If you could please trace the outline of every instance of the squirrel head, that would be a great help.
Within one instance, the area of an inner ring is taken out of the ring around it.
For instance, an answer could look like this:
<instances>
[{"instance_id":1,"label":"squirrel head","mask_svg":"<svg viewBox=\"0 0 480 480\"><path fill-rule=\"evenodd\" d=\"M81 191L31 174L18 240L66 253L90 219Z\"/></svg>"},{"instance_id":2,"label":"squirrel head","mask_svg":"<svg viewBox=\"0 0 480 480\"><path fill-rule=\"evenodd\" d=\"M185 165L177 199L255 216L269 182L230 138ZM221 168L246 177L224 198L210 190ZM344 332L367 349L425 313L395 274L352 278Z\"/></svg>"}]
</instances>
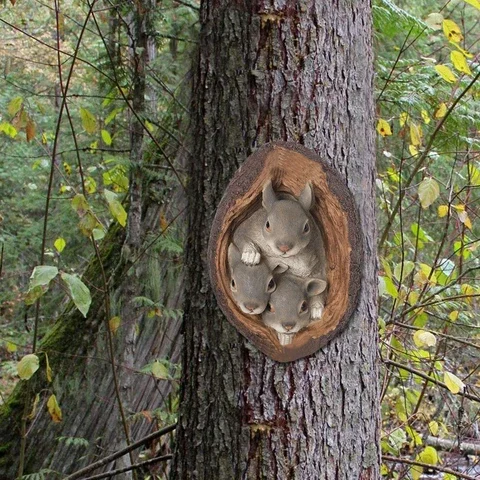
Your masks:
<instances>
[{"instance_id":1,"label":"squirrel head","mask_svg":"<svg viewBox=\"0 0 480 480\"><path fill-rule=\"evenodd\" d=\"M276 331L281 345L285 345L291 343L295 334L310 323L310 316L309 297L318 295L326 289L327 283L323 280L311 278L306 278L294 277L290 275L284 275L279 280L276 290L271 294L270 299L265 310L262 315L263 322Z\"/></svg>"},{"instance_id":2,"label":"squirrel head","mask_svg":"<svg viewBox=\"0 0 480 480\"><path fill-rule=\"evenodd\" d=\"M262 258L259 264L251 266L244 264L241 260L241 254L238 248L232 242L228 248L228 260L230 272L230 287L233 297L243 313L251 315L257 315L262 313L265 309L270 298L271 293L276 289L278 276L282 273L286 271L288 267L280 263L271 269Z\"/></svg>"},{"instance_id":3,"label":"squirrel head","mask_svg":"<svg viewBox=\"0 0 480 480\"><path fill-rule=\"evenodd\" d=\"M312 208L314 200L313 190L309 182L307 183L297 200L291 199L283 199L279 198L273 189L272 182L269 180L265 185L263 190L262 203L266 211L266 220L263 226L263 236L269 247L280 257L290 257L297 254L310 243L312 233L312 219L308 212Z\"/></svg>"}]
</instances>

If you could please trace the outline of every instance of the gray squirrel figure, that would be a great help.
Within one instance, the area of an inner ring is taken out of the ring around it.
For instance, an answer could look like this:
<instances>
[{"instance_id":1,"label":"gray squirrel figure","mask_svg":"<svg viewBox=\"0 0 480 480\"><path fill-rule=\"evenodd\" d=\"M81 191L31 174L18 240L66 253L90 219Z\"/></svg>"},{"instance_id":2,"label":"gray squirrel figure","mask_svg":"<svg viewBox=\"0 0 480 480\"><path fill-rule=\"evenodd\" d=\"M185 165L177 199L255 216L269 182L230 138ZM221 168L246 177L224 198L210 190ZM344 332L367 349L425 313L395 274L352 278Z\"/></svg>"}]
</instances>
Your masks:
<instances>
[{"instance_id":1,"label":"gray squirrel figure","mask_svg":"<svg viewBox=\"0 0 480 480\"><path fill-rule=\"evenodd\" d=\"M264 186L262 194L262 207L255 212L236 229L233 236L233 242L241 253L241 261L246 265L251 266L258 265L263 259L272 272L280 262L288 267L288 273L303 278L313 278L325 281L327 266L324 244L321 232L310 212L314 204L314 196L312 187L309 182L297 198L285 193L275 193L270 179ZM319 320L323 313L325 301L325 287L322 292L309 298L309 311L311 320Z\"/></svg>"},{"instance_id":2,"label":"gray squirrel figure","mask_svg":"<svg viewBox=\"0 0 480 480\"><path fill-rule=\"evenodd\" d=\"M279 275L287 270L288 267L280 263L268 265L263 258L255 265L250 266L243 263L241 259L241 253L235 245L231 243L228 248L228 261L230 272L230 287L235 301L243 312L251 315L262 314L266 308L271 294L276 288Z\"/></svg>"},{"instance_id":3,"label":"gray squirrel figure","mask_svg":"<svg viewBox=\"0 0 480 480\"><path fill-rule=\"evenodd\" d=\"M326 281L313 278L303 278L296 276L285 274L279 280L276 289L271 293L269 301L265 310L262 314L262 319L265 324L276 331L279 342L282 346L292 343L294 335L311 322L309 307L309 298L317 296L323 292L327 285Z\"/></svg>"}]
</instances>

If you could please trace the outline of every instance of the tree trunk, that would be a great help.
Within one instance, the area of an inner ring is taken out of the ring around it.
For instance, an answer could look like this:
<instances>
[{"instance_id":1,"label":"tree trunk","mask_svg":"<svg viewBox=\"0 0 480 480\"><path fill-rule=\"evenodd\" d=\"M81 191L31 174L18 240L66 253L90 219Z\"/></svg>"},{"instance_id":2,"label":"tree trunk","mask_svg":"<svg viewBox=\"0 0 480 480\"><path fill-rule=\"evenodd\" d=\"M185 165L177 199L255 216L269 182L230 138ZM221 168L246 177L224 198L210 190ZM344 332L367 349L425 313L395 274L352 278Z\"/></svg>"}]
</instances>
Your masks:
<instances>
[{"instance_id":1,"label":"tree trunk","mask_svg":"<svg viewBox=\"0 0 480 480\"><path fill-rule=\"evenodd\" d=\"M379 412L376 347L376 235L374 201L375 162L374 153L371 16L370 3L364 0L341 1L334 4L312 0L293 2L256 0L250 1L204 0L202 4L199 55L194 88L193 112L195 147L190 165L189 204L189 231L186 255L186 291L181 408L172 478L177 479L379 479ZM358 306L347 329L319 352L305 359L286 364L276 363L257 351L223 317L216 306L207 274L206 257L208 237L216 207L230 178L241 162L259 145L278 139L298 142L313 149L344 177L356 200L361 217L365 254L362 291Z\"/></svg>"}]
</instances>

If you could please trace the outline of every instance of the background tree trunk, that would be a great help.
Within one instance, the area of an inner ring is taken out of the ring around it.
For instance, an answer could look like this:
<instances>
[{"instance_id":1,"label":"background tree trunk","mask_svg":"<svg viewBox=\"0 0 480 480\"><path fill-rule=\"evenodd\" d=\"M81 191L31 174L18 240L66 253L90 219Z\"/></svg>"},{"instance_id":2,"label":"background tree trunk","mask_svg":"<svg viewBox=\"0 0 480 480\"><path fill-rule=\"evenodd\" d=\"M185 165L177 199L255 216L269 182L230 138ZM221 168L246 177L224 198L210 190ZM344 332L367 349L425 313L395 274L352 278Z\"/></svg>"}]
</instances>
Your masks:
<instances>
[{"instance_id":1,"label":"background tree trunk","mask_svg":"<svg viewBox=\"0 0 480 480\"><path fill-rule=\"evenodd\" d=\"M369 2L341 0L334 4L312 0L299 2L206 0L202 2L199 57L194 88L193 111L195 147L190 165L189 208L189 232L186 256L186 292L181 407L173 478L220 479L377 479L379 475L379 413L376 354L377 311L376 300L376 236L374 202L375 161L374 156L371 14ZM360 302L348 328L317 354L290 364L280 364L266 358L240 336L217 309L207 275L206 254L209 231L216 207L230 178L241 162L259 145L277 139L297 141L315 150L343 175L357 202L361 216L365 254L364 274Z\"/></svg>"}]
</instances>

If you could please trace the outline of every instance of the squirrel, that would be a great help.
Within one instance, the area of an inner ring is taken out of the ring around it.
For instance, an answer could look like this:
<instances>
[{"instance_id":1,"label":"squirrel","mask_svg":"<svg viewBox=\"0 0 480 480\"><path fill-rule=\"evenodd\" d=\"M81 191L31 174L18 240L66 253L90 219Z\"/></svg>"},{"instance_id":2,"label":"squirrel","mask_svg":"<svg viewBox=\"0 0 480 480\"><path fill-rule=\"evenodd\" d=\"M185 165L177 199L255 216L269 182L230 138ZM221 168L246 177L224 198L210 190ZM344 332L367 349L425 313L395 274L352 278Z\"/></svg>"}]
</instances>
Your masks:
<instances>
[{"instance_id":1,"label":"squirrel","mask_svg":"<svg viewBox=\"0 0 480 480\"><path fill-rule=\"evenodd\" d=\"M271 293L269 301L265 310L262 315L262 319L265 324L275 330L281 345L287 345L291 343L295 334L311 322L310 305L309 299L320 295L325 289L327 285L326 281L314 278L303 278L288 274L281 276L278 280L277 288Z\"/></svg>"},{"instance_id":2,"label":"squirrel","mask_svg":"<svg viewBox=\"0 0 480 480\"><path fill-rule=\"evenodd\" d=\"M234 299L242 311L247 314L256 315L263 313L270 298L271 293L277 288L276 279L278 279L278 275L286 271L288 267L278 262L268 263L262 258L257 265L247 265L241 261L241 252L232 242L228 248L228 261L230 272L230 286Z\"/></svg>"},{"instance_id":3,"label":"squirrel","mask_svg":"<svg viewBox=\"0 0 480 480\"><path fill-rule=\"evenodd\" d=\"M312 186L308 183L297 198L285 193L275 193L270 179L265 185L262 194L262 207L255 212L236 229L233 236L233 242L241 252L241 259L244 264L252 266L258 264L263 257L270 266L275 262L280 261L289 268L288 273L300 277L308 277L322 280L326 279L326 258L324 244L321 232L312 216L309 212L314 203L314 196ZM324 293L310 299L310 314L312 319L319 319L324 311Z\"/></svg>"}]
</instances>

